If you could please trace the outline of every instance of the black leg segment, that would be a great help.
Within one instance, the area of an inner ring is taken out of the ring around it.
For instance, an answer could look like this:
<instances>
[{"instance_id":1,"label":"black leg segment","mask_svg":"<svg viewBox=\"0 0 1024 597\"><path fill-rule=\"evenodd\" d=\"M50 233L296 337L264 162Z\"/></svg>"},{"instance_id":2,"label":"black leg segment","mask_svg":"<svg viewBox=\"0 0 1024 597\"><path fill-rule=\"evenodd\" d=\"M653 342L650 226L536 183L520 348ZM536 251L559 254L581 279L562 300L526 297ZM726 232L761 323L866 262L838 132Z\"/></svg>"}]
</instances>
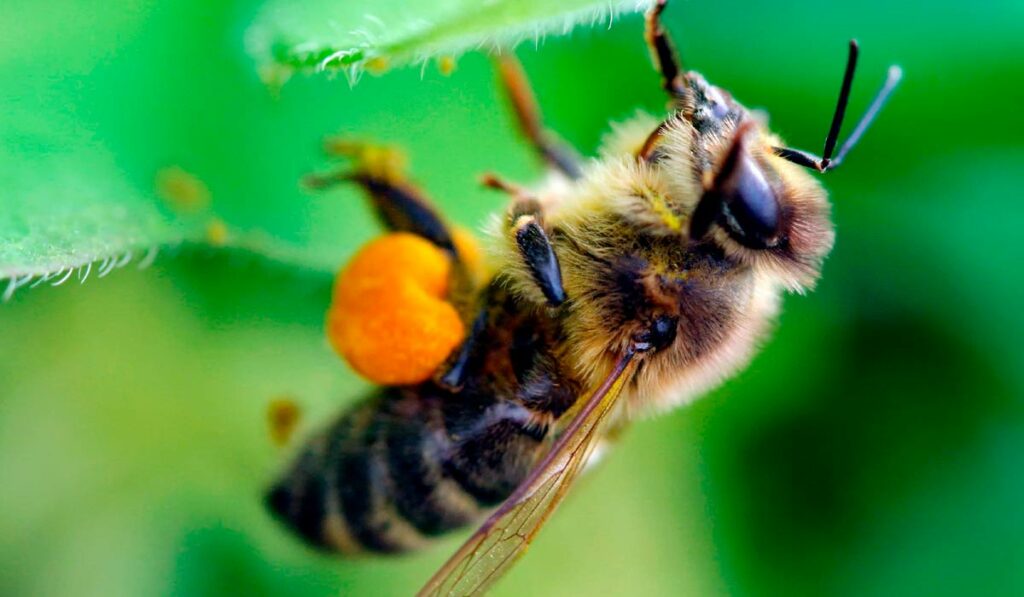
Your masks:
<instances>
[{"instance_id":1,"label":"black leg segment","mask_svg":"<svg viewBox=\"0 0 1024 597\"><path fill-rule=\"evenodd\" d=\"M488 321L489 311L485 308L475 317L470 333L466 338L445 372L438 380L439 385L451 392L456 393L461 391L469 372L470 361L476 350L480 337L484 331Z\"/></svg>"},{"instance_id":2,"label":"black leg segment","mask_svg":"<svg viewBox=\"0 0 1024 597\"><path fill-rule=\"evenodd\" d=\"M364 190L380 220L389 230L416 234L455 256L456 252L451 232L441 216L421 190L407 180L404 170L404 158L398 150L369 143L338 138L329 138L325 144L325 150L328 154L345 158L351 161L351 166L330 173L307 176L304 181L309 188L318 189L328 188L337 184L349 182L358 184Z\"/></svg>"},{"instance_id":3,"label":"black leg segment","mask_svg":"<svg viewBox=\"0 0 1024 597\"><path fill-rule=\"evenodd\" d=\"M566 300L558 258L543 227L543 214L541 206L535 198L529 195L527 191L492 174L485 174L482 178L482 183L486 186L509 194L513 199L508 219L508 225L522 259L535 283L536 283L550 306L558 306Z\"/></svg>"},{"instance_id":4,"label":"black leg segment","mask_svg":"<svg viewBox=\"0 0 1024 597\"><path fill-rule=\"evenodd\" d=\"M538 218L539 212L515 216L512 225L512 230L519 251L534 280L551 306L557 306L565 302L566 296L563 286L559 262L548 237Z\"/></svg>"},{"instance_id":5,"label":"black leg segment","mask_svg":"<svg viewBox=\"0 0 1024 597\"><path fill-rule=\"evenodd\" d=\"M392 182L363 174L354 174L348 178L363 187L369 196L378 215L384 224L391 230L414 233L428 240L440 248L455 254L456 251L450 230L430 203L411 185Z\"/></svg>"}]
</instances>

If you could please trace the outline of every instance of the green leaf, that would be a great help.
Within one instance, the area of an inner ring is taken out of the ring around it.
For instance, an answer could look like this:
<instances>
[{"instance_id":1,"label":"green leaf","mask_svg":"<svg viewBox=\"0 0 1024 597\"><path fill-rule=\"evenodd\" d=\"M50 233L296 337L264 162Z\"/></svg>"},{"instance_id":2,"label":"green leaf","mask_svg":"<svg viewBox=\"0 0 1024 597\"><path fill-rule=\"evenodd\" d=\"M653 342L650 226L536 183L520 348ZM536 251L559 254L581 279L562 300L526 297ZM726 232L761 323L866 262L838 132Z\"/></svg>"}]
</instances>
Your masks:
<instances>
[{"instance_id":1,"label":"green leaf","mask_svg":"<svg viewBox=\"0 0 1024 597\"><path fill-rule=\"evenodd\" d=\"M365 69L383 70L392 66L426 61L432 57L457 54L474 47L509 47L524 39L538 39L549 33L566 33L579 24L609 23L620 13L642 10L651 3L646 0L619 0L608 2L589 0L493 0L481 2L477 0L379 0L372 2L340 2L325 0L288 1L271 0L248 35L250 50L264 66L266 75L277 77L283 71L341 69L353 80Z\"/></svg>"},{"instance_id":2,"label":"green leaf","mask_svg":"<svg viewBox=\"0 0 1024 597\"><path fill-rule=\"evenodd\" d=\"M131 263L149 263L160 247L202 237L204 226L198 219L186 220L162 208L156 196L152 173L146 181L134 180L125 172L124 157L108 147L102 125L94 120L95 74L138 29L146 14L144 7L131 2L114 9L84 9L69 1L50 8L53 19L32 18L39 7L30 2L12 2L4 16L20 26L3 28L4 41L0 43L0 106L0 231L0 281L0 298L9 298L19 287L94 278Z\"/></svg>"},{"instance_id":3,"label":"green leaf","mask_svg":"<svg viewBox=\"0 0 1024 597\"><path fill-rule=\"evenodd\" d=\"M114 157L101 146L89 139L89 132L70 122L53 123L54 114L45 121L24 117L4 127L5 137L16 141L0 149L0 214L0 279L10 279L3 292L6 298L20 286L49 281L55 284L70 279L77 268L79 280L91 275L105 275L117 267L152 259L160 246L178 243L198 233L197 227L162 213L151 199L127 182L118 170Z\"/></svg>"},{"instance_id":4,"label":"green leaf","mask_svg":"<svg viewBox=\"0 0 1024 597\"><path fill-rule=\"evenodd\" d=\"M68 0L52 0L53 10L41 19L32 1L12 0L4 15L19 27L2 27L0 63L0 239L0 298L8 298L20 288L94 278L125 265L146 262L165 247L208 242L212 224L221 225L222 243L305 269L330 273L344 256L344 247L362 237L337 241L336 221L361 222L369 235L373 225L360 202L310 197L299 192L297 180L320 164L319 138L338 129L340 113L346 128L370 136L399 136L382 129L366 105L401 112L406 102L395 93L415 82L419 98L441 108L451 90L405 72L363 87L361 95L323 78L314 86L292 86L286 98L269 95L244 53L264 43L262 56L269 61L273 45L279 56L297 56L302 47L320 47L331 53L359 48L359 60L347 59L356 74L376 57L397 64L482 44L502 44L608 18L639 3L600 4L590 0L554 4L531 0L490 2L478 7L464 0L408 6L401 2L272 4L210 9L204 2L160 3L132 0L120 7L85 9ZM200 186L208 197L190 211L159 192L161 173L168 172ZM465 59L461 80L480 80L476 87L493 94L491 81L474 75L488 70L485 61ZM468 118L477 126L507 127L483 102ZM258 15L246 37L236 24L240 15ZM476 190L446 190L444 184L427 180L439 193L462 197ZM428 172L429 156L417 158L417 171ZM357 198L353 190L340 190L335 196ZM498 153L480 146L466 154ZM500 139L512 147L511 134ZM407 113L423 109L409 104Z\"/></svg>"}]
</instances>

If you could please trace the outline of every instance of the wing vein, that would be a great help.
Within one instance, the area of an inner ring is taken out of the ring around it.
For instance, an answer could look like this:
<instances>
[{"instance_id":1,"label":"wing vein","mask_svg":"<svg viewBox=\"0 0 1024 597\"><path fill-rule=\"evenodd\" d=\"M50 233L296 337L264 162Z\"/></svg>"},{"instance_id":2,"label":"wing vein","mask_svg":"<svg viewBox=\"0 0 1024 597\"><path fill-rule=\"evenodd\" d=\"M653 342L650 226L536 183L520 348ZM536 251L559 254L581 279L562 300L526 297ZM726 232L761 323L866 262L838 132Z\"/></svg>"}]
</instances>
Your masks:
<instances>
[{"instance_id":1,"label":"wing vein","mask_svg":"<svg viewBox=\"0 0 1024 597\"><path fill-rule=\"evenodd\" d=\"M585 398L583 406L548 451L511 495L479 528L423 587L418 595L469 595L481 592L495 582L523 552L563 499L572 483L578 476L600 436L601 423L616 403L626 382L631 378L636 368L633 349L620 355L609 374L598 387Z\"/></svg>"}]
</instances>

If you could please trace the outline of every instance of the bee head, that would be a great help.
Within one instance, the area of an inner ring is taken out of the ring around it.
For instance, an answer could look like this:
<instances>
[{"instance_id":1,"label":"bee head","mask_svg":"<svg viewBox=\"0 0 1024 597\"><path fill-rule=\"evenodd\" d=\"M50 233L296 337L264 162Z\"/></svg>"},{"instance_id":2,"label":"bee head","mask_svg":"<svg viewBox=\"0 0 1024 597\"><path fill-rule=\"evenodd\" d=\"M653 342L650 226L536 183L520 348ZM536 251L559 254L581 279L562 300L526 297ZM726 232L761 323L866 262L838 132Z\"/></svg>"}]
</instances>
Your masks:
<instances>
[{"instance_id":1,"label":"bee head","mask_svg":"<svg viewBox=\"0 0 1024 597\"><path fill-rule=\"evenodd\" d=\"M686 80L692 90L685 94L682 109L698 131L715 129L706 145L717 145L732 130L731 142L720 153L717 170L705 178L702 195L691 220L690 237L699 240L710 236L732 255L776 275L783 285L800 292L813 284L820 272L821 262L832 246L834 234L829 218L829 205L820 186L802 167L823 173L836 168L868 128L902 78L902 70L897 66L890 67L884 84L847 139L839 146L839 134L843 124L859 53L857 41L851 39L843 81L821 157L788 147L752 121L750 113L727 98L727 110L707 110L721 103L710 99L715 95L701 78L687 75ZM713 155L708 147L697 147Z\"/></svg>"},{"instance_id":2,"label":"bee head","mask_svg":"<svg viewBox=\"0 0 1024 597\"><path fill-rule=\"evenodd\" d=\"M762 271L774 275L790 290L801 291L813 285L819 275L822 262L832 246L834 234L829 218L830 207L823 189L811 175L772 152L767 133L759 128L755 122L748 120L737 126L728 145L722 150L715 170L707 174L701 184L703 192L689 220L689 242L712 242L718 244L727 254Z\"/></svg>"}]
</instances>

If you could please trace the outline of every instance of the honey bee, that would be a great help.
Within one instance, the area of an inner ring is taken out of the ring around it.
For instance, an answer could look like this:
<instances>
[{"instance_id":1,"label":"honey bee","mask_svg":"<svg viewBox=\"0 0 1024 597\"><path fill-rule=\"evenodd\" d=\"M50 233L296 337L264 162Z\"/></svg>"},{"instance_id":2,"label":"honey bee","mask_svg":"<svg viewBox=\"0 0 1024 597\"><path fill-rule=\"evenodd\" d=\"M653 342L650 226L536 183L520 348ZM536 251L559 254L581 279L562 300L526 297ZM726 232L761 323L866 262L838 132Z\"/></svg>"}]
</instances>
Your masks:
<instances>
[{"instance_id":1,"label":"honey bee","mask_svg":"<svg viewBox=\"0 0 1024 597\"><path fill-rule=\"evenodd\" d=\"M510 194L510 208L490 226L491 275L476 281L451 228L424 196L384 160L311 181L321 186L343 180L361 185L388 228L417 236L444 253L452 265L448 298L465 323L465 337L424 381L383 386L313 438L267 497L269 509L312 545L341 552L401 552L422 547L430 538L482 521L482 525L421 590L422 595L462 595L484 591L520 556L604 439L636 418L690 402L744 367L770 328L785 292L803 293L814 286L835 237L826 192L807 169L823 173L839 165L887 100L902 75L896 66L846 142L836 152L859 51L852 41L839 98L821 157L787 147L757 116L696 72L682 72L660 19L667 0L659 0L646 15L646 39L672 106L664 120L642 116L616 128L596 160L583 161L547 133L518 63L502 58L498 67L523 133L553 173L545 183L529 190L486 175L485 184Z\"/></svg>"}]
</instances>

